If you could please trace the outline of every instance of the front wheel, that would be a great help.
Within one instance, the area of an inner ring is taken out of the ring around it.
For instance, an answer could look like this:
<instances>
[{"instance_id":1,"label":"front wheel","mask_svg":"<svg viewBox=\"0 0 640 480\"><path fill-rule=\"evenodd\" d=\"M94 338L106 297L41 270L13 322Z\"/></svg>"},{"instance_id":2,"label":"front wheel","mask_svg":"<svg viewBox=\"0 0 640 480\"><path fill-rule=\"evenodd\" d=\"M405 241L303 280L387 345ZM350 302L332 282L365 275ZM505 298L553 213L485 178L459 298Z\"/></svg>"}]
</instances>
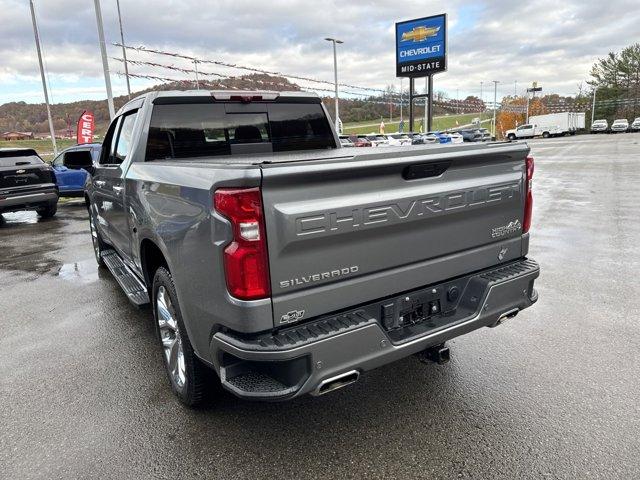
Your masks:
<instances>
[{"instance_id":1,"label":"front wheel","mask_svg":"<svg viewBox=\"0 0 640 480\"><path fill-rule=\"evenodd\" d=\"M153 281L153 308L156 330L156 335L162 348L164 365L171 385L171 389L181 402L190 407L200 406L205 400L208 380L213 376L211 371L197 358L190 342L184 325L171 273L165 267L159 267L155 274Z\"/></svg>"},{"instance_id":2,"label":"front wheel","mask_svg":"<svg viewBox=\"0 0 640 480\"><path fill-rule=\"evenodd\" d=\"M97 229L95 222L93 213L91 212L91 208L89 208L89 218L91 238L95 257L97 263L100 268L102 268L106 266L102 257L102 253L106 250L106 246L101 237Z\"/></svg>"},{"instance_id":3,"label":"front wheel","mask_svg":"<svg viewBox=\"0 0 640 480\"><path fill-rule=\"evenodd\" d=\"M516 136L513 134L509 134L508 137L508 139L512 141L516 139Z\"/></svg>"}]
</instances>

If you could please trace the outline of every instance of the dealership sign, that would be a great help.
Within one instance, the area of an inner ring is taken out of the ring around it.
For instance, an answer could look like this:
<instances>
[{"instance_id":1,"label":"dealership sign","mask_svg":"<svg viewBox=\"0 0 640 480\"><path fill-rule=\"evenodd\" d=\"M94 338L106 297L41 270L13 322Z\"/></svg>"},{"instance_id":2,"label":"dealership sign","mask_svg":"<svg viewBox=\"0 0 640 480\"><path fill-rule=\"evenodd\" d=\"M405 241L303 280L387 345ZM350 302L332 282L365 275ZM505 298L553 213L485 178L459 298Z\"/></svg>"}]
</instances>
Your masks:
<instances>
[{"instance_id":1,"label":"dealership sign","mask_svg":"<svg viewBox=\"0 0 640 480\"><path fill-rule=\"evenodd\" d=\"M84 111L80 117L78 121L77 128L77 144L92 143L93 141L94 129L95 125L94 116L91 111Z\"/></svg>"},{"instance_id":2,"label":"dealership sign","mask_svg":"<svg viewBox=\"0 0 640 480\"><path fill-rule=\"evenodd\" d=\"M446 14L439 15L396 23L396 76L401 77L422 77L446 70Z\"/></svg>"}]
</instances>

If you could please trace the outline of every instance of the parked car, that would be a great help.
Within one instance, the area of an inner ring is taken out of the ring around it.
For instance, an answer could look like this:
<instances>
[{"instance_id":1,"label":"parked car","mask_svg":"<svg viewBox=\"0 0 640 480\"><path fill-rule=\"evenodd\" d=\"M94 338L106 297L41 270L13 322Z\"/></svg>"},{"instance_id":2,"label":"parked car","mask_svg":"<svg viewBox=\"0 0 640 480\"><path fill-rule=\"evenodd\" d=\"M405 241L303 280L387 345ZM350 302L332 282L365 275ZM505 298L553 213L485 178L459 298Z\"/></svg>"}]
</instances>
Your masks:
<instances>
[{"instance_id":1,"label":"parked car","mask_svg":"<svg viewBox=\"0 0 640 480\"><path fill-rule=\"evenodd\" d=\"M629 128L629 124L627 119L617 119L611 124L610 133L623 133L627 132Z\"/></svg>"},{"instance_id":2,"label":"parked car","mask_svg":"<svg viewBox=\"0 0 640 480\"><path fill-rule=\"evenodd\" d=\"M305 394L322 395L356 382L362 373L413 354L443 363L450 355L444 342L482 327L499 325L538 300L534 284L540 268L528 255L532 205L533 160L525 144L435 146L406 149L363 149L344 155L320 97L306 92L153 91L124 104L107 130L99 163L87 186L90 203L89 225L97 262L107 267L135 305L151 305L158 345L172 390L185 405L197 405L219 385L241 398L256 400L288 400Z\"/></svg>"},{"instance_id":3,"label":"parked car","mask_svg":"<svg viewBox=\"0 0 640 480\"><path fill-rule=\"evenodd\" d=\"M632 123L630 126L630 130L633 131L640 131L640 117L637 117Z\"/></svg>"},{"instance_id":4,"label":"parked car","mask_svg":"<svg viewBox=\"0 0 640 480\"><path fill-rule=\"evenodd\" d=\"M349 136L344 135L340 135L339 137L340 143L342 147L355 147L354 143L350 140Z\"/></svg>"},{"instance_id":5,"label":"parked car","mask_svg":"<svg viewBox=\"0 0 640 480\"><path fill-rule=\"evenodd\" d=\"M381 134L368 134L365 138L371 142L371 146L376 147L382 147L389 146L389 142L385 135Z\"/></svg>"},{"instance_id":6,"label":"parked car","mask_svg":"<svg viewBox=\"0 0 640 480\"><path fill-rule=\"evenodd\" d=\"M404 134L396 133L398 134L391 134L385 135L389 146L403 146L412 144L412 139L408 135Z\"/></svg>"},{"instance_id":7,"label":"parked car","mask_svg":"<svg viewBox=\"0 0 640 480\"><path fill-rule=\"evenodd\" d=\"M416 133L410 132L406 135L411 139L412 145L420 145L425 144L425 140L423 134L419 133Z\"/></svg>"},{"instance_id":8,"label":"parked car","mask_svg":"<svg viewBox=\"0 0 640 480\"><path fill-rule=\"evenodd\" d=\"M445 133L440 132L436 131L434 132L429 132L423 135L424 140L425 138L425 143L441 143L439 144L451 143L452 139Z\"/></svg>"},{"instance_id":9,"label":"parked car","mask_svg":"<svg viewBox=\"0 0 640 480\"><path fill-rule=\"evenodd\" d=\"M348 137L355 147L371 147L372 145L370 141L366 139L366 137L362 135L351 135Z\"/></svg>"},{"instance_id":10,"label":"parked car","mask_svg":"<svg viewBox=\"0 0 640 480\"><path fill-rule=\"evenodd\" d=\"M451 143L456 144L463 143L464 140L462 135L460 133L456 132L447 132L446 135L451 139Z\"/></svg>"},{"instance_id":11,"label":"parked car","mask_svg":"<svg viewBox=\"0 0 640 480\"><path fill-rule=\"evenodd\" d=\"M484 128L480 128L479 131L482 137L481 136L481 141L485 142L486 141L490 141L492 140L492 136L490 131L488 129Z\"/></svg>"},{"instance_id":12,"label":"parked car","mask_svg":"<svg viewBox=\"0 0 640 480\"><path fill-rule=\"evenodd\" d=\"M101 143L92 143L90 144L83 144L70 147L64 150L54 159L52 163L60 196L63 197L83 197L86 183L89 176L93 173L99 157L101 149Z\"/></svg>"},{"instance_id":13,"label":"parked car","mask_svg":"<svg viewBox=\"0 0 640 480\"><path fill-rule=\"evenodd\" d=\"M597 133L604 133L608 132L609 127L608 122L606 119L596 119L591 125L590 132L594 134Z\"/></svg>"},{"instance_id":14,"label":"parked car","mask_svg":"<svg viewBox=\"0 0 640 480\"><path fill-rule=\"evenodd\" d=\"M464 129L456 131L461 134L464 142L475 142L482 141L482 134L479 129Z\"/></svg>"},{"instance_id":15,"label":"parked car","mask_svg":"<svg viewBox=\"0 0 640 480\"><path fill-rule=\"evenodd\" d=\"M35 150L26 148L1 148L0 153L0 214L8 212L27 210L35 210L40 217L49 218L56 214L59 193L56 184L53 168L42 160Z\"/></svg>"}]
</instances>

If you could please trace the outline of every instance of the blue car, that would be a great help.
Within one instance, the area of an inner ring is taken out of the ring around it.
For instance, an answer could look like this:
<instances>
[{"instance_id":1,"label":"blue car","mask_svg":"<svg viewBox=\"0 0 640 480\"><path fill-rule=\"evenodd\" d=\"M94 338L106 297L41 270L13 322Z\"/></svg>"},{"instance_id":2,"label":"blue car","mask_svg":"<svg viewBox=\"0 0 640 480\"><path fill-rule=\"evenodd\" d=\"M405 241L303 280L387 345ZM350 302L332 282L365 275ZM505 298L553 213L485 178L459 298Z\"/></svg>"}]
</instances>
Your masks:
<instances>
[{"instance_id":1,"label":"blue car","mask_svg":"<svg viewBox=\"0 0 640 480\"><path fill-rule=\"evenodd\" d=\"M451 143L451 138L447 135L443 133L438 131L433 131L435 132L429 132L425 135L428 137L430 136L436 138L438 143L442 144L447 143ZM437 142L432 142L432 143L436 143Z\"/></svg>"},{"instance_id":2,"label":"blue car","mask_svg":"<svg viewBox=\"0 0 640 480\"><path fill-rule=\"evenodd\" d=\"M93 174L100 155L101 144L96 143L77 145L63 150L52 162L60 197L83 197L85 184L89 176Z\"/></svg>"}]
</instances>

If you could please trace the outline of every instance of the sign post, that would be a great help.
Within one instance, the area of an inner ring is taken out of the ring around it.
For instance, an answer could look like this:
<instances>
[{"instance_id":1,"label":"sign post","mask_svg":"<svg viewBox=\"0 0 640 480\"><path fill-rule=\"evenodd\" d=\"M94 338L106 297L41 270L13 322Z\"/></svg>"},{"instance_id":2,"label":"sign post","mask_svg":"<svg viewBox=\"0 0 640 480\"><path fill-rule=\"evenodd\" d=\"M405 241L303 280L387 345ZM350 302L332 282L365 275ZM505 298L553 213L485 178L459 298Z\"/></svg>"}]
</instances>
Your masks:
<instances>
[{"instance_id":1,"label":"sign post","mask_svg":"<svg viewBox=\"0 0 640 480\"><path fill-rule=\"evenodd\" d=\"M538 87L538 83L534 81L531 88L527 88L526 90L527 94L526 115L526 122L528 125L529 121L529 105L530 101L529 97L529 93L533 93L533 98L535 98L535 92L537 92L542 91L542 87Z\"/></svg>"},{"instance_id":2,"label":"sign post","mask_svg":"<svg viewBox=\"0 0 640 480\"><path fill-rule=\"evenodd\" d=\"M424 132L432 130L433 107L433 74L446 70L446 39L447 17L445 13L439 15L395 23L396 41L396 77L409 77L409 131L414 132L414 99L425 98L425 117L427 121ZM425 94L415 94L415 78L427 77Z\"/></svg>"}]
</instances>

